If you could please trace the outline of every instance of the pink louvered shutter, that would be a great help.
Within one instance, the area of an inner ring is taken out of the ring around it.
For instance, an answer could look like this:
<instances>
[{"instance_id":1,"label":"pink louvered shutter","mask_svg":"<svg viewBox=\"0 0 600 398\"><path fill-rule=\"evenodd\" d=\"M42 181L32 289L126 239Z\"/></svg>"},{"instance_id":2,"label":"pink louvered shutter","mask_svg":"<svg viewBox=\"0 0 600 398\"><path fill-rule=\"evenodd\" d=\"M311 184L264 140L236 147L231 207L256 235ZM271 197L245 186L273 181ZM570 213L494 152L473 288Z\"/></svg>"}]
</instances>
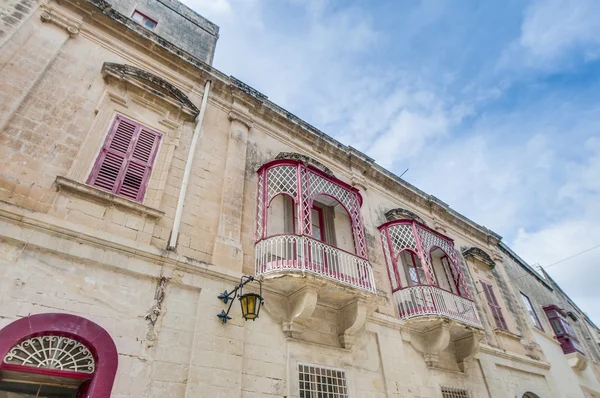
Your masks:
<instances>
[{"instance_id":1,"label":"pink louvered shutter","mask_svg":"<svg viewBox=\"0 0 600 398\"><path fill-rule=\"evenodd\" d=\"M141 202L143 198L161 137L160 133L151 130L133 121L122 116L117 116L88 180L88 184L111 192L135 201Z\"/></svg>"},{"instance_id":2,"label":"pink louvered shutter","mask_svg":"<svg viewBox=\"0 0 600 398\"><path fill-rule=\"evenodd\" d=\"M508 330L507 324L505 320L500 306L495 296L492 286L481 281L481 284L483 288L486 298L497 328L504 330Z\"/></svg>"}]
</instances>

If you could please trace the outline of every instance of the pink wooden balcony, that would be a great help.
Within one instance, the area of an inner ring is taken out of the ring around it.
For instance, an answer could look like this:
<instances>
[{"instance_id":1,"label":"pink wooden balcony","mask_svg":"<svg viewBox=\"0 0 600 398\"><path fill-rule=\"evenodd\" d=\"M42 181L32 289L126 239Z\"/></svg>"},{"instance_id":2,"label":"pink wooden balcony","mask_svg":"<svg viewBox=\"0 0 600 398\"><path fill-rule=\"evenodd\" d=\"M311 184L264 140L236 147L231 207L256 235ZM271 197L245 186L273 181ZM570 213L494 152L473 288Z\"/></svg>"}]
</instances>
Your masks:
<instances>
[{"instance_id":1,"label":"pink wooden balcony","mask_svg":"<svg viewBox=\"0 0 600 398\"><path fill-rule=\"evenodd\" d=\"M392 294L396 305L399 317L404 320L418 317L429 316L440 316L455 320L478 328L482 328L482 324L478 317L476 308L474 302L466 298L457 295L435 286L412 286L398 290Z\"/></svg>"},{"instance_id":2,"label":"pink wooden balcony","mask_svg":"<svg viewBox=\"0 0 600 398\"><path fill-rule=\"evenodd\" d=\"M309 273L333 280L342 284L361 289L375 294L375 287L372 268L368 261L355 255L307 236L291 235L276 235L261 240L255 246L255 272L257 276L263 275L293 273Z\"/></svg>"}]
</instances>

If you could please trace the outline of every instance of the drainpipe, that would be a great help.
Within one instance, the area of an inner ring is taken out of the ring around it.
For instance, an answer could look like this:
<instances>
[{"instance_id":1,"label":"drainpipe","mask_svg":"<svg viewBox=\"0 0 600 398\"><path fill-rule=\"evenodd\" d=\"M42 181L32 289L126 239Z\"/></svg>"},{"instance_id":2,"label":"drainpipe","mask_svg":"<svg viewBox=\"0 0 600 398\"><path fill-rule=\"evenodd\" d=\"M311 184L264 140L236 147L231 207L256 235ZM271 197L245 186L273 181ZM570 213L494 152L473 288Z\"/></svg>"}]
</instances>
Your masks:
<instances>
[{"instance_id":1,"label":"drainpipe","mask_svg":"<svg viewBox=\"0 0 600 398\"><path fill-rule=\"evenodd\" d=\"M167 250L174 250L176 247L181 220L186 192L192 167L193 160L197 143L202 132L202 125L207 104L207 101L210 88L210 81L207 81L205 85L200 111L197 117L192 139L189 150L182 183L181 186L171 235Z\"/></svg>"}]
</instances>

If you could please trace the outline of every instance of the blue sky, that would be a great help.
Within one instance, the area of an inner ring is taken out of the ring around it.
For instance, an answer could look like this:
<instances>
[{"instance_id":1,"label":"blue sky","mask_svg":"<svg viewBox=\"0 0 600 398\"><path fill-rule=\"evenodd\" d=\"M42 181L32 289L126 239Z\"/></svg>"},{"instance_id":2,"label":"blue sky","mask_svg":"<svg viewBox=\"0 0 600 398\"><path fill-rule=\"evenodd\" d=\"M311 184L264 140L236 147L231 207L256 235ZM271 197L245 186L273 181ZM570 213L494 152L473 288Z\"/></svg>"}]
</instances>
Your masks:
<instances>
[{"instance_id":1,"label":"blue sky","mask_svg":"<svg viewBox=\"0 0 600 398\"><path fill-rule=\"evenodd\" d=\"M409 167L404 179L450 204L453 208L502 235L505 242L530 263L545 266L600 244L600 24L596 23L600 8L598 0L410 1L244 0L187 0L183 2L222 27L213 66L257 88L280 105L339 140L372 156L378 163L399 174ZM593 320L600 325L600 247L547 269L550 273Z\"/></svg>"}]
</instances>

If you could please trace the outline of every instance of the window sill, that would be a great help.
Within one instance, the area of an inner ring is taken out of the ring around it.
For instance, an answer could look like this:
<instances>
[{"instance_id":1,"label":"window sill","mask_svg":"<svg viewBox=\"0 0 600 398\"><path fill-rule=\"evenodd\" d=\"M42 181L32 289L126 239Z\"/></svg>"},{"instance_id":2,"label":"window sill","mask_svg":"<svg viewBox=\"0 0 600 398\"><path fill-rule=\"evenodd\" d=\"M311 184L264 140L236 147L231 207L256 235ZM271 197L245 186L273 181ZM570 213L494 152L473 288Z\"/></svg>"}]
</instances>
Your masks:
<instances>
[{"instance_id":1,"label":"window sill","mask_svg":"<svg viewBox=\"0 0 600 398\"><path fill-rule=\"evenodd\" d=\"M522 336L511 332L507 330L495 328L494 331L497 334L508 337L513 339L520 340L521 340Z\"/></svg>"},{"instance_id":2,"label":"window sill","mask_svg":"<svg viewBox=\"0 0 600 398\"><path fill-rule=\"evenodd\" d=\"M118 196L106 191L84 184L62 176L57 176L55 182L59 189L75 193L88 198L120 207L142 214L155 219L160 219L165 213L157 209L146 206L140 203L134 202Z\"/></svg>"}]
</instances>

